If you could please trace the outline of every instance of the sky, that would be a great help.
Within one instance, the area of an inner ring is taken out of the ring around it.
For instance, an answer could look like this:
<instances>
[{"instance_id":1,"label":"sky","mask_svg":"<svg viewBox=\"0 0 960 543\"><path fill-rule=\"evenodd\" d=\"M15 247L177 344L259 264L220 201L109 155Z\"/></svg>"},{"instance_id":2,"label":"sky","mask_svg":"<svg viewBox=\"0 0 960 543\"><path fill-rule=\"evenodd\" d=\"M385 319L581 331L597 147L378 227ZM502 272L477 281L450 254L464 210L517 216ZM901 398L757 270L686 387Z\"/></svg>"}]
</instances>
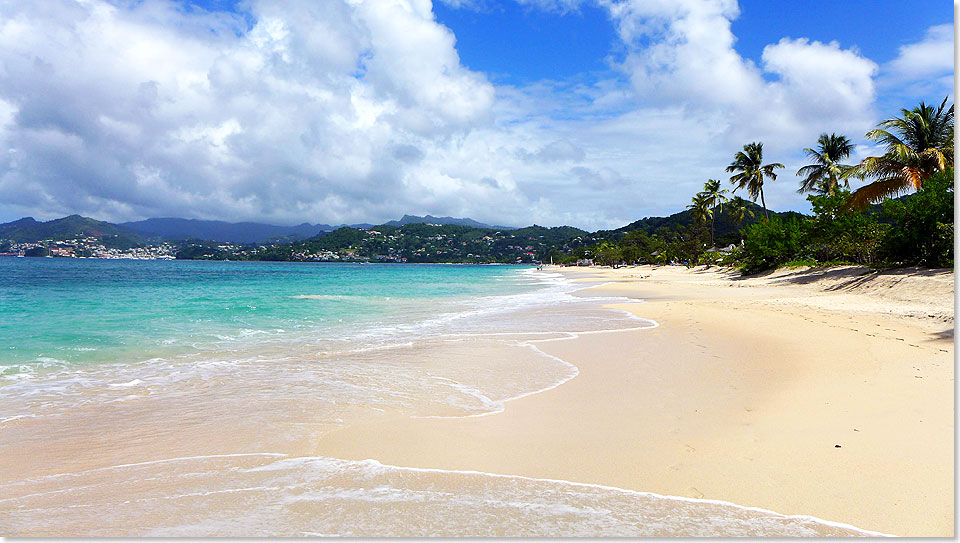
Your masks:
<instances>
[{"instance_id":1,"label":"sky","mask_svg":"<svg viewBox=\"0 0 960 543\"><path fill-rule=\"evenodd\" d=\"M0 0L0 223L26 216L47 220L74 213L115 222L155 217L177 217L284 224L384 222L407 214L464 217L499 225L571 225L590 230L620 227L642 217L668 215L683 209L709 178L729 182L725 168L746 142L762 141L766 160L787 166L765 188L767 206L776 210L809 211L795 174L821 133L844 134L857 144L850 163L882 151L862 136L880 121L923 102L937 104L954 93L954 4L945 0L770 1L766 0L241 0Z\"/></svg>"}]
</instances>

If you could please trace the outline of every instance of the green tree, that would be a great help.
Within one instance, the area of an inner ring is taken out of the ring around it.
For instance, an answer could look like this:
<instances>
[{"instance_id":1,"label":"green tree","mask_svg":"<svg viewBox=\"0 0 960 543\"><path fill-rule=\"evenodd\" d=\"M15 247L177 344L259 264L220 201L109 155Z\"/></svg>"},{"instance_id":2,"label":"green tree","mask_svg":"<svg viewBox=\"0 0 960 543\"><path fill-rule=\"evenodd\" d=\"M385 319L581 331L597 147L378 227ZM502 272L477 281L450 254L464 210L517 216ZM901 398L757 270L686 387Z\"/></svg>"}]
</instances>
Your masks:
<instances>
[{"instance_id":1,"label":"green tree","mask_svg":"<svg viewBox=\"0 0 960 543\"><path fill-rule=\"evenodd\" d=\"M649 262L651 258L651 253L655 251L654 246L654 241L647 233L642 230L633 230L626 233L620 243L622 247L623 256L625 261L630 262L640 261L645 262Z\"/></svg>"},{"instance_id":2,"label":"green tree","mask_svg":"<svg viewBox=\"0 0 960 543\"><path fill-rule=\"evenodd\" d=\"M711 227L710 244L714 247L715 227L715 221L718 208L722 214L722 204L728 201L726 195L729 191L721 188L721 183L719 180L709 179L705 184L703 194L708 198L711 208Z\"/></svg>"},{"instance_id":3,"label":"green tree","mask_svg":"<svg viewBox=\"0 0 960 543\"><path fill-rule=\"evenodd\" d=\"M713 214L710 197L705 193L702 192L695 195L692 199L692 203L687 206L687 209L691 210L694 222L698 226L702 227L706 220L712 218Z\"/></svg>"},{"instance_id":4,"label":"green tree","mask_svg":"<svg viewBox=\"0 0 960 543\"><path fill-rule=\"evenodd\" d=\"M807 244L807 234L804 222L796 219L782 220L776 217L772 220L762 221L752 225L746 229L741 263L740 268L743 274L750 274L773 268L788 262L805 256L804 251Z\"/></svg>"},{"instance_id":5,"label":"green tree","mask_svg":"<svg viewBox=\"0 0 960 543\"><path fill-rule=\"evenodd\" d=\"M841 180L845 188L849 188L849 177L858 171L854 166L839 163L844 159L848 158L854 146L844 135L822 133L818 139L818 149L805 148L804 151L813 163L800 168L796 175L803 177L798 193L817 192L824 194L835 194L839 188Z\"/></svg>"},{"instance_id":6,"label":"green tree","mask_svg":"<svg viewBox=\"0 0 960 543\"><path fill-rule=\"evenodd\" d=\"M777 163L763 164L763 145L760 141L744 144L743 151L737 152L732 163L725 169L729 173L739 172L729 178L731 183L735 185L734 192L739 189L746 188L752 200L756 201L759 195L764 212L765 219L769 221L769 214L765 202L763 190L764 179L768 178L772 181L776 180L776 174L774 170L778 168L784 168L783 164Z\"/></svg>"},{"instance_id":7,"label":"green tree","mask_svg":"<svg viewBox=\"0 0 960 543\"><path fill-rule=\"evenodd\" d=\"M868 264L876 260L877 253L889 225L878 222L873 212L865 213L850 209L848 205L851 194L848 190L840 190L832 194L812 195L808 196L814 216L806 220L807 224L807 236L805 252L819 263L827 263L832 261L853 262L859 264Z\"/></svg>"},{"instance_id":8,"label":"green tree","mask_svg":"<svg viewBox=\"0 0 960 543\"><path fill-rule=\"evenodd\" d=\"M599 244L593 252L595 261L597 264L614 266L622 262L623 258L621 247L608 241L604 241L600 244Z\"/></svg>"},{"instance_id":9,"label":"green tree","mask_svg":"<svg viewBox=\"0 0 960 543\"><path fill-rule=\"evenodd\" d=\"M747 201L741 197L737 196L730 200L728 215L735 224L739 226L748 218L754 217L754 212L751 210Z\"/></svg>"},{"instance_id":10,"label":"green tree","mask_svg":"<svg viewBox=\"0 0 960 543\"><path fill-rule=\"evenodd\" d=\"M913 189L922 190L926 179L953 166L954 130L954 105L946 109L947 97L937 109L924 103L911 110L901 109L901 116L882 121L878 127L864 136L886 146L885 154L878 157L869 157L863 160L858 167L858 172L861 176L876 178L873 182L858 189L852 194L851 205L861 207Z\"/></svg>"},{"instance_id":11,"label":"green tree","mask_svg":"<svg viewBox=\"0 0 960 543\"><path fill-rule=\"evenodd\" d=\"M694 223L687 231L681 234L681 243L677 249L687 261L694 264L698 261L704 245L702 241L703 235L703 228L708 219L712 220L714 210L710 207L711 199L706 193L701 192L694 196L691 204L686 207L692 211Z\"/></svg>"},{"instance_id":12,"label":"green tree","mask_svg":"<svg viewBox=\"0 0 960 543\"><path fill-rule=\"evenodd\" d=\"M933 267L949 267L953 265L954 239L954 175L953 168L948 168L944 171L933 175L924 184L924 190L901 200L888 200L883 203L882 217L891 224L882 245L881 254L888 261L903 264L916 264Z\"/></svg>"}]
</instances>

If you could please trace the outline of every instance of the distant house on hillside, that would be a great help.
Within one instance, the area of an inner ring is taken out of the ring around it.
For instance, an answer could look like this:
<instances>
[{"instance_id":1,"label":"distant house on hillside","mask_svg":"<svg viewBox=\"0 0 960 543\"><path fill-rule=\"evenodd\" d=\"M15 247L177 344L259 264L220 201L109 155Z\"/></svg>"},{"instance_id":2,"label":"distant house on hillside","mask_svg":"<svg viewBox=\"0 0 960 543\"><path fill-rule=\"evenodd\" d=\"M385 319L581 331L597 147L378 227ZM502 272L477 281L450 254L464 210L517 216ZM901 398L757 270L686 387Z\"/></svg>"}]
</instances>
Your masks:
<instances>
[{"instance_id":1,"label":"distant house on hillside","mask_svg":"<svg viewBox=\"0 0 960 543\"><path fill-rule=\"evenodd\" d=\"M736 244L731 244L727 246L722 248L713 247L705 251L711 253L719 253L728 254L732 252L736 248Z\"/></svg>"}]
</instances>

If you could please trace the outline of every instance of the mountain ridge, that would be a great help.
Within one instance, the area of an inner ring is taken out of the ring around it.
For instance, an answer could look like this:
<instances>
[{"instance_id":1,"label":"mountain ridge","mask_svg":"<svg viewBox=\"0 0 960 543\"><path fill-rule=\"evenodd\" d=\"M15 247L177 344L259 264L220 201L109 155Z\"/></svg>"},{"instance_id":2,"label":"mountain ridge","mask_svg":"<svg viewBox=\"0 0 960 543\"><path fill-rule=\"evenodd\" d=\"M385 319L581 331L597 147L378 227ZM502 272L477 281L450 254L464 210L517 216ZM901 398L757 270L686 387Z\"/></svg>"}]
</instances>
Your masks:
<instances>
[{"instance_id":1,"label":"mountain ridge","mask_svg":"<svg viewBox=\"0 0 960 543\"><path fill-rule=\"evenodd\" d=\"M468 226L476 228L484 228L506 230L513 230L517 228L515 227L485 224L469 218L456 218L447 216L441 217L436 217L429 214L422 216L418 216L405 214L401 219L389 221L382 223L389 226L403 226L407 224L426 224L449 225Z\"/></svg>"},{"instance_id":2,"label":"mountain ridge","mask_svg":"<svg viewBox=\"0 0 960 543\"><path fill-rule=\"evenodd\" d=\"M107 237L121 238L130 243L141 243L147 240L178 241L193 239L225 243L248 244L258 244L288 243L310 239L346 227L351 228L370 229L377 225L370 223L341 224L337 225L303 223L291 226L284 226L246 221L240 222L164 217L117 223L110 223L75 214L47 221L39 221L32 217L25 217L6 223L0 223L0 239L8 239L15 242L37 242L44 239L58 240L89 236L100 238ZM467 226L478 228L513 230L513 227L491 226L469 218L437 217L428 214L422 217L404 214L401 219L382 223L391 226L400 226L410 224L434 224Z\"/></svg>"},{"instance_id":3,"label":"mountain ridge","mask_svg":"<svg viewBox=\"0 0 960 543\"><path fill-rule=\"evenodd\" d=\"M303 223L291 226L284 226L252 222L232 222L197 219L155 218L114 224L78 215L72 215L48 221L38 221L32 217L25 217L6 223L0 223L0 238L18 242L35 242L45 239L67 239L86 235L119 241L123 244L137 244L149 240L172 241L198 240L239 244L278 244L298 242L323 236L342 228L357 228L367 230L380 226L399 227L414 224L454 225L480 229L511 231L521 235L545 235L552 238L566 235L573 237L587 232L578 228L567 226L547 228L535 225L520 228L490 225L468 218L438 217L430 215L420 216L405 214L399 219L379 224L363 223L334 225ZM649 235L661 228L674 228L692 223L691 210L684 210L664 217L645 217L618 228L593 232L600 238L618 238L632 230L643 230ZM748 203L755 215L741 225L735 224L729 219L726 206L717 213L715 228L718 236L758 221L762 216L762 209L754 203ZM801 214L794 212L771 212L772 216L787 217Z\"/></svg>"}]
</instances>

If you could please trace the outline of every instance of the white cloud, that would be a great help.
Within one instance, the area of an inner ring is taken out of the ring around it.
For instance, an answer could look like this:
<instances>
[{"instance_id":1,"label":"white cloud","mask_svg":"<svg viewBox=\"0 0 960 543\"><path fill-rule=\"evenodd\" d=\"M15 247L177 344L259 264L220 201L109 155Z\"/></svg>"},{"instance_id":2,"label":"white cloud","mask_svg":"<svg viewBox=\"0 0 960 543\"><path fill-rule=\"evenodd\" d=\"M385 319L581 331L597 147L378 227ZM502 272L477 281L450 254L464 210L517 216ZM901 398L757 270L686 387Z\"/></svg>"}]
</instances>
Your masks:
<instances>
[{"instance_id":1,"label":"white cloud","mask_svg":"<svg viewBox=\"0 0 960 543\"><path fill-rule=\"evenodd\" d=\"M862 129L874 117L870 106L876 97L872 76L878 71L876 64L851 50L842 50L836 42L826 44L801 38L794 40L785 38L776 44L765 47L762 56L764 70L779 76L779 81L767 84L764 89L771 104L796 128L791 143L810 134L810 129L821 130L827 127L843 129ZM783 127L783 132L789 132L789 128Z\"/></svg>"},{"instance_id":2,"label":"white cloud","mask_svg":"<svg viewBox=\"0 0 960 543\"><path fill-rule=\"evenodd\" d=\"M756 67L742 59L733 48L735 39L730 29L730 22L738 13L735 1L667 0L629 0L610 4L610 10L616 21L620 37L631 49L625 63L631 81L642 100L653 103L668 102L681 98L695 104L741 104L759 90L762 80Z\"/></svg>"},{"instance_id":3,"label":"white cloud","mask_svg":"<svg viewBox=\"0 0 960 543\"><path fill-rule=\"evenodd\" d=\"M950 24L931 26L922 40L918 42L901 46L897 57L882 66L878 84L890 91L925 97L938 102L942 96L953 94L954 84L954 27Z\"/></svg>"},{"instance_id":4,"label":"white cloud","mask_svg":"<svg viewBox=\"0 0 960 543\"><path fill-rule=\"evenodd\" d=\"M739 54L730 23L740 14L736 0L611 0L608 4L628 53L622 66L642 106L680 106L683 120L715 130L715 139L704 147L721 152L709 177L727 179L722 170L745 142L764 141L767 161L790 163L767 195L775 208L806 208L803 198L795 194L794 163L800 167L800 149L813 144L821 132L838 132L857 138L875 124L873 105L876 97L874 78L879 67L854 49L842 49L837 43L785 38L764 48L760 66ZM706 165L706 158L697 157L691 160ZM704 149L680 143L687 149Z\"/></svg>"},{"instance_id":5,"label":"white cloud","mask_svg":"<svg viewBox=\"0 0 960 543\"><path fill-rule=\"evenodd\" d=\"M240 34L234 17L183 13L164 1L148 1L123 9L98 0L79 2L61 0L55 4L0 3L0 63L6 72L0 83L0 104L16 112L1 133L3 148L16 150L0 159L0 197L27 212L48 216L77 211L112 220L171 214L227 219L253 219L289 222L386 219L421 199L405 189L413 170L405 167L412 149L425 153L490 122L495 90L484 78L461 67L451 31L434 22L429 3L421 0L382 2L265 2L252 4L255 26ZM394 148L407 148L407 155L384 152ZM24 198L25 189L43 198Z\"/></svg>"},{"instance_id":6,"label":"white cloud","mask_svg":"<svg viewBox=\"0 0 960 543\"><path fill-rule=\"evenodd\" d=\"M844 133L854 138L873 126L876 64L852 49L805 39L785 39L765 47L759 65L739 55L730 25L740 12L734 0L597 0L609 10L626 50L620 73L599 81L543 81L521 87L498 86L461 65L453 32L435 21L429 0L254 1L249 5L252 27L235 14L184 12L167 0L148 0L119 8L103 0L51 0L42 4L0 0L0 211L7 217L29 213L45 218L77 212L109 220L172 216L277 222L378 222L407 213L462 216L497 224L570 224L586 228L617 227L641 217L679 211L708 178L726 179L723 169L744 142L764 140L768 159L790 165L766 193L772 209L805 209L792 174L802 163L801 148L812 145L821 132ZM530 6L560 12L578 9L578 0L522 0ZM483 7L485 1L443 0L462 7ZM918 55L917 44L901 49L901 59ZM903 60L917 74L933 71ZM943 42L939 29L924 42ZM896 62L883 68L893 74Z\"/></svg>"},{"instance_id":7,"label":"white cloud","mask_svg":"<svg viewBox=\"0 0 960 543\"><path fill-rule=\"evenodd\" d=\"M942 76L947 73L952 73L954 68L954 30L952 24L931 26L922 41L900 47L898 56L883 68L892 77L906 81L913 81L926 78Z\"/></svg>"},{"instance_id":8,"label":"white cloud","mask_svg":"<svg viewBox=\"0 0 960 543\"><path fill-rule=\"evenodd\" d=\"M729 128L726 132L732 142L747 139L773 139L786 146L795 145L827 125L843 129L861 130L873 117L870 106L876 96L872 79L877 65L853 50L843 50L835 43L825 44L805 39L785 39L764 49L761 67L736 52L731 22L740 13L734 0L626 0L609 4L621 37L631 49L623 65L641 102L653 104L683 104L689 109L718 114Z\"/></svg>"}]
</instances>

